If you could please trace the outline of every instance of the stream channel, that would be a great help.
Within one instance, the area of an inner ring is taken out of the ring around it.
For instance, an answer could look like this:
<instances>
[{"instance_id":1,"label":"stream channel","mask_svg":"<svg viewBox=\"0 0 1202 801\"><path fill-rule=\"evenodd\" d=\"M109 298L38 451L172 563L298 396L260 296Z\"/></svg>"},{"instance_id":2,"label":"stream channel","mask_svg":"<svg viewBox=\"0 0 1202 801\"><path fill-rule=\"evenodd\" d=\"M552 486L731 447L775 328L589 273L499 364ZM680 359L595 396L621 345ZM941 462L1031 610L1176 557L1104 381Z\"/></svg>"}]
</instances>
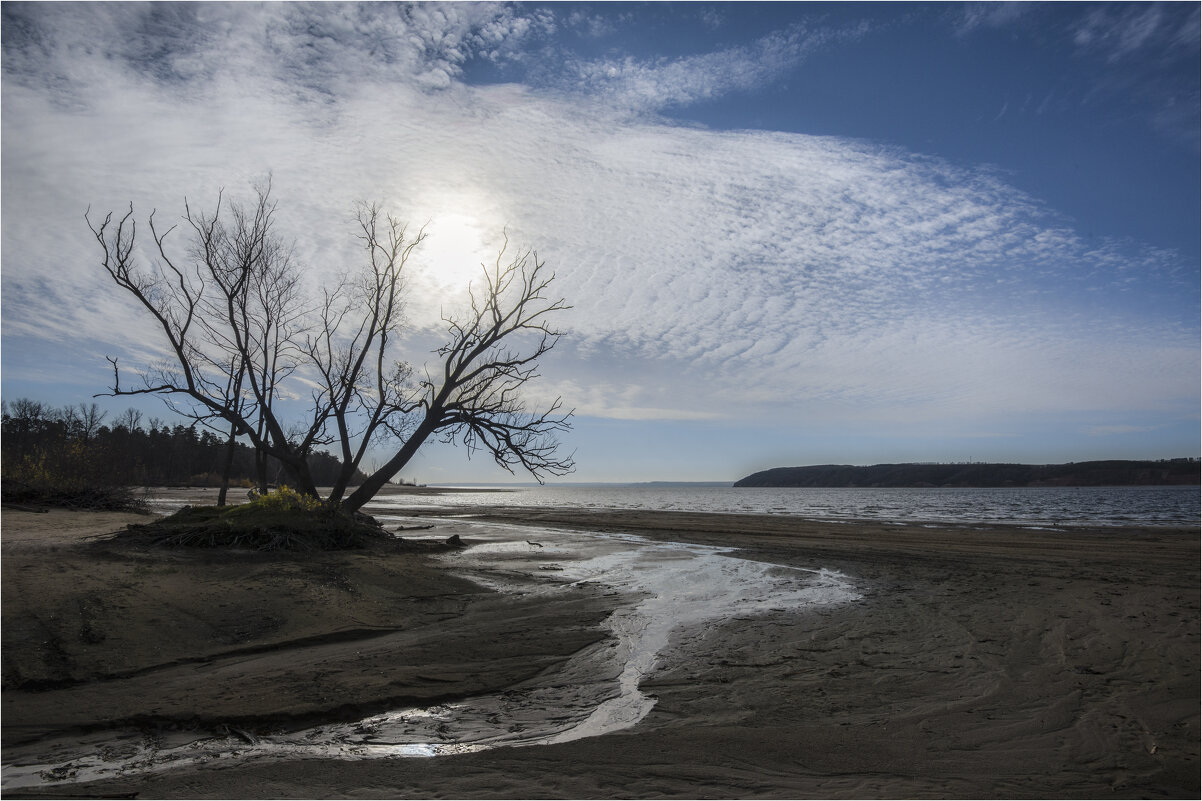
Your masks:
<instances>
[{"instance_id":1,"label":"stream channel","mask_svg":"<svg viewBox=\"0 0 1202 801\"><path fill-rule=\"evenodd\" d=\"M335 723L261 738L234 731L223 738L196 732L152 738L134 729L97 732L38 746L39 764L28 764L20 756L3 766L3 790L100 780L215 761L314 758L360 759L440 756L503 747L543 745L596 736L633 726L649 714L656 701L639 690L642 678L685 657L682 643L703 632L708 623L773 612L801 611L851 602L860 599L850 577L833 571L792 568L738 558L731 549L688 544L656 542L633 536L448 520L429 534L460 533L472 546L454 555L456 571L497 591L545 596L548 604L574 586L588 584L616 593L616 609L603 623L611 636L581 651L559 667L505 691L426 708L400 709L349 723ZM383 523L400 524L408 519L379 515Z\"/></svg>"}]
</instances>

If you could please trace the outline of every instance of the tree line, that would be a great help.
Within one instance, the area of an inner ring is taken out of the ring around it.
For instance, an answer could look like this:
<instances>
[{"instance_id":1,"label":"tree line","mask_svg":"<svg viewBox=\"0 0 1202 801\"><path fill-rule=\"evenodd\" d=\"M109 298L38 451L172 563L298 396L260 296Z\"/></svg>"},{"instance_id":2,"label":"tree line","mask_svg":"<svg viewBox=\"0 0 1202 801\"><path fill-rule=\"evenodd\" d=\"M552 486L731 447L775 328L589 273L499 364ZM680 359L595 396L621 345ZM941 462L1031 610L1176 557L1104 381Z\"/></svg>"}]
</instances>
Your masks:
<instances>
[{"instance_id":1,"label":"tree line","mask_svg":"<svg viewBox=\"0 0 1202 801\"><path fill-rule=\"evenodd\" d=\"M936 464L925 463L883 464L869 466L827 465L775 468L755 473L736 482L735 487L991 487L1178 485L1196 485L1200 483L1200 463L1195 459L1184 458L1169 460L1108 460L1049 465L1010 464L1002 463Z\"/></svg>"},{"instance_id":2,"label":"tree line","mask_svg":"<svg viewBox=\"0 0 1202 801\"><path fill-rule=\"evenodd\" d=\"M141 411L131 408L111 419L96 403L71 405L59 408L25 398L3 403L0 455L5 500L19 502L76 499L78 503L112 488L134 486L199 486L256 488L261 492L285 479L284 466L274 459L258 460L254 449L238 441L232 442L195 423L171 425L155 417L144 420ZM322 450L308 454L308 472L319 485L333 481L344 472L340 460ZM366 477L357 470L351 480L360 482Z\"/></svg>"}]
</instances>

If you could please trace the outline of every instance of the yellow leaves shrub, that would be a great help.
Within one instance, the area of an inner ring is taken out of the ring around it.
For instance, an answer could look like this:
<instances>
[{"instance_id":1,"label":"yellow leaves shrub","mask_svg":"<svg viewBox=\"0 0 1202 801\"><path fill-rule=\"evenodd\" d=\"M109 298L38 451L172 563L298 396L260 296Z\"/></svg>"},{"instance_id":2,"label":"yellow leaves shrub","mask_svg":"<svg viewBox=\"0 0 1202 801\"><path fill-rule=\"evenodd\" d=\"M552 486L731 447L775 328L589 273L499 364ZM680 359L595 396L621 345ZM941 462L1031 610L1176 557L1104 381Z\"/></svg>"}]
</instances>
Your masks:
<instances>
[{"instance_id":1,"label":"yellow leaves shrub","mask_svg":"<svg viewBox=\"0 0 1202 801\"><path fill-rule=\"evenodd\" d=\"M324 504L319 498L299 493L286 485L281 485L280 487L265 494L258 496L248 504L258 509L274 511L294 511L315 512L324 508Z\"/></svg>"}]
</instances>

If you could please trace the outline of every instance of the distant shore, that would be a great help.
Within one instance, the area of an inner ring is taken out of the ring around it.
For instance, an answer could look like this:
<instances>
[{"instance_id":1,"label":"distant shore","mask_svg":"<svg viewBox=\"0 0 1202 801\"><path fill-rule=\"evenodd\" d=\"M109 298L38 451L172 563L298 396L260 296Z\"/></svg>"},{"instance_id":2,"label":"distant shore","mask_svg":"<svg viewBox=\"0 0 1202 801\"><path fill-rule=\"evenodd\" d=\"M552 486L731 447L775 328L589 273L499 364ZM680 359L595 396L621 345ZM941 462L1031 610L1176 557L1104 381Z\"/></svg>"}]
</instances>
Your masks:
<instances>
[{"instance_id":1,"label":"distant shore","mask_svg":"<svg viewBox=\"0 0 1202 801\"><path fill-rule=\"evenodd\" d=\"M215 762L87 784L7 790L6 797L136 793L150 797L855 797L1196 797L1199 789L1199 540L1197 528L1044 532L997 526L976 530L768 516L498 508L406 511L436 527L417 536L471 535L470 521L442 519L453 513L512 525L516 540L564 527L738 547L743 558L802 567L837 569L855 578L865 598L845 608L730 620L701 634L692 659L657 669L641 686L659 700L649 716L632 729L576 742L424 759ZM253 737L259 729L368 714L395 704L435 703L553 675L565 658L605 637L600 623L614 606L602 587L586 588L559 606L485 589L426 557L353 552L287 556L157 551L94 540L138 517L109 513L5 511L3 519L4 762L53 755L54 742L121 721L170 743L226 727Z\"/></svg>"},{"instance_id":2,"label":"distant shore","mask_svg":"<svg viewBox=\"0 0 1202 801\"><path fill-rule=\"evenodd\" d=\"M1111 487L1126 486L1192 486L1202 484L1202 463L1192 457L1166 460L1112 460L1040 465L1003 463L910 463L861 466L831 464L774 468L754 473L735 482L734 487L785 487L840 488L844 487L903 488Z\"/></svg>"}]
</instances>

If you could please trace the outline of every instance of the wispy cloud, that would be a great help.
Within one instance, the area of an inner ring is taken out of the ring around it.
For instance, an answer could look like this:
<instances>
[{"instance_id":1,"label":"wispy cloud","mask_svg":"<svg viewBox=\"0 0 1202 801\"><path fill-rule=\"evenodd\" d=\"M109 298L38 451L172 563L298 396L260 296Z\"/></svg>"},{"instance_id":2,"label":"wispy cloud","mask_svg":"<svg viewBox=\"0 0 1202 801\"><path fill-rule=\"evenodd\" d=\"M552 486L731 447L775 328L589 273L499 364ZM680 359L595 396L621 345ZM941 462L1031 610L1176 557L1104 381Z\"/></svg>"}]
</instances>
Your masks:
<instances>
[{"instance_id":1,"label":"wispy cloud","mask_svg":"<svg viewBox=\"0 0 1202 801\"><path fill-rule=\"evenodd\" d=\"M1104 437L1139 433L1143 433L1155 430L1155 427L1150 426L1128 425L1098 425L1086 427L1084 430L1087 435L1093 437Z\"/></svg>"},{"instance_id":2,"label":"wispy cloud","mask_svg":"<svg viewBox=\"0 0 1202 801\"><path fill-rule=\"evenodd\" d=\"M827 418L979 419L1007 411L1197 404L1197 325L1179 312L1197 286L1176 254L1121 241L1085 241L1069 223L992 174L863 142L768 132L717 132L665 124L641 113L761 86L845 33L790 29L743 47L654 63L627 58L573 62L566 82L553 87L467 86L460 79L469 60L529 58L523 45L559 24L547 16L524 17L510 7L469 4L311 6L107 5L5 9L4 166L4 333L130 351L154 334L99 275L96 247L81 219L83 207L179 210L184 193L203 202L273 170L284 224L316 283L355 262L348 207L356 198L380 198L409 220L433 222L429 269L413 279L416 337L429 338L476 262L486 257L506 225L515 241L535 246L557 271L559 288L573 304L567 344L547 365L547 387L586 414L624 419L703 419L747 414L748 408ZM1115 300L1132 274L1160 289L1164 319L1131 318Z\"/></svg>"},{"instance_id":3,"label":"wispy cloud","mask_svg":"<svg viewBox=\"0 0 1202 801\"><path fill-rule=\"evenodd\" d=\"M570 63L564 83L567 89L580 91L592 97L602 97L616 106L645 112L672 106L685 106L698 101L710 100L733 91L746 91L757 88L799 63L807 52L821 42L822 37L809 35L802 29L765 36L753 46L732 48L719 52L674 59L647 61L628 57Z\"/></svg>"},{"instance_id":4,"label":"wispy cloud","mask_svg":"<svg viewBox=\"0 0 1202 801\"><path fill-rule=\"evenodd\" d=\"M1171 57L1174 50L1196 50L1199 42L1199 8L1195 5L1192 12L1183 18L1180 14L1169 15L1160 3L1137 3L1094 6L1072 29L1073 42L1080 48L1103 55L1109 62L1118 62L1143 50L1152 49Z\"/></svg>"},{"instance_id":5,"label":"wispy cloud","mask_svg":"<svg viewBox=\"0 0 1202 801\"><path fill-rule=\"evenodd\" d=\"M1136 3L1095 6L1071 26L1072 39L1083 59L1097 60L1108 68L1099 74L1097 92L1103 97L1115 95L1131 98L1148 108L1150 124L1160 133L1196 147L1199 137L1197 68L1200 45L1200 8L1195 4ZM1184 69L1173 69L1174 65L1182 65Z\"/></svg>"},{"instance_id":6,"label":"wispy cloud","mask_svg":"<svg viewBox=\"0 0 1202 801\"><path fill-rule=\"evenodd\" d=\"M958 23L958 33L965 34L982 27L991 28L1005 27L1013 23L1031 10L1032 4L1025 2L968 2L963 4Z\"/></svg>"},{"instance_id":7,"label":"wispy cloud","mask_svg":"<svg viewBox=\"0 0 1202 801\"><path fill-rule=\"evenodd\" d=\"M614 33L618 30L616 21L611 17L589 12L580 8L573 8L563 22L566 27L588 38L600 38Z\"/></svg>"},{"instance_id":8,"label":"wispy cloud","mask_svg":"<svg viewBox=\"0 0 1202 801\"><path fill-rule=\"evenodd\" d=\"M560 86L571 91L581 92L594 99L601 98L617 107L639 111L647 111L711 100L732 92L743 92L762 87L778 76L800 64L809 53L836 40L858 35L862 30L839 32L825 30L811 31L799 26L786 31L773 33L760 39L752 46L730 48L715 52L670 59L644 60L629 56L587 61L569 61Z\"/></svg>"},{"instance_id":9,"label":"wispy cloud","mask_svg":"<svg viewBox=\"0 0 1202 801\"><path fill-rule=\"evenodd\" d=\"M1197 71L1202 10L1196 4L1180 3L970 3L947 16L958 36L987 35L996 29L1007 29L1052 52L1061 48L1075 53L1080 72L1074 76L1061 75L1055 84L1049 84L1035 112L1041 114L1058 107L1062 113L1075 113L1083 105L1096 106L1119 99L1118 107L1128 112L1135 107L1155 130L1175 140L1196 144L1199 134Z\"/></svg>"}]
</instances>

